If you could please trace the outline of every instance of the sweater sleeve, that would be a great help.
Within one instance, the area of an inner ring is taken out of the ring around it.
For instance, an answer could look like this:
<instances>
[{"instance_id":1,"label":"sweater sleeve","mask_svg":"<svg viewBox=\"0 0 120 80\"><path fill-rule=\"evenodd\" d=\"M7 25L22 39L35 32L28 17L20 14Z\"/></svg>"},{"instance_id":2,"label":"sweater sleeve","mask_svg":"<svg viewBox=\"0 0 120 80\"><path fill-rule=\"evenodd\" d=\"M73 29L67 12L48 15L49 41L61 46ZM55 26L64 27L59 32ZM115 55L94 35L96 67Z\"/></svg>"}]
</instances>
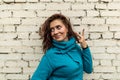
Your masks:
<instances>
[{"instance_id":1,"label":"sweater sleeve","mask_svg":"<svg viewBox=\"0 0 120 80\"><path fill-rule=\"evenodd\" d=\"M92 69L93 65L92 62L92 58L91 53L89 47L87 48L82 50L82 54L83 62L83 70L87 73L92 73Z\"/></svg>"},{"instance_id":2,"label":"sweater sleeve","mask_svg":"<svg viewBox=\"0 0 120 80\"><path fill-rule=\"evenodd\" d=\"M83 70L87 73L92 73L92 69L93 65L92 62L92 58L90 50L90 48L88 47L84 49L80 49L82 48L78 45L77 44L77 49L80 51L82 59L83 65Z\"/></svg>"},{"instance_id":3,"label":"sweater sleeve","mask_svg":"<svg viewBox=\"0 0 120 80\"><path fill-rule=\"evenodd\" d=\"M33 74L31 78L31 80L47 80L51 74L52 72L52 68L47 57L47 56L44 55L41 60L37 68Z\"/></svg>"}]
</instances>

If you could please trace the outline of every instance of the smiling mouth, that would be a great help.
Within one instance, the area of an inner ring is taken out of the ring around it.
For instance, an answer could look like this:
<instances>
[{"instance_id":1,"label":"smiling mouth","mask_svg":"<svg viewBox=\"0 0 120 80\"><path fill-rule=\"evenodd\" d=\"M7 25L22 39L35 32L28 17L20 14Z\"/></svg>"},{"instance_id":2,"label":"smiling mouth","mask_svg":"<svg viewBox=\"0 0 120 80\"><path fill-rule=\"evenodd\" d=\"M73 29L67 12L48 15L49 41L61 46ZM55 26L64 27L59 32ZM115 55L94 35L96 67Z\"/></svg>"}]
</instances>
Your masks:
<instances>
[{"instance_id":1,"label":"smiling mouth","mask_svg":"<svg viewBox=\"0 0 120 80\"><path fill-rule=\"evenodd\" d=\"M61 37L57 35L53 37L57 38L55 39L59 39Z\"/></svg>"}]
</instances>

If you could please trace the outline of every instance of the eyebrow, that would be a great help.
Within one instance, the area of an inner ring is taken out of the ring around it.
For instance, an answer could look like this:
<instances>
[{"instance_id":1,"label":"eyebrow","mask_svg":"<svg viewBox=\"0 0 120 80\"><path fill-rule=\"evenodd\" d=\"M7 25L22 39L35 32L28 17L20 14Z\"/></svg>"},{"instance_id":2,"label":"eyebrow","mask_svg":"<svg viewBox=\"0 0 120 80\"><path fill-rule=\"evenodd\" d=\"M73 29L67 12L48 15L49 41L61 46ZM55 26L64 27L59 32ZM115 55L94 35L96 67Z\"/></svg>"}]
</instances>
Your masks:
<instances>
[{"instance_id":1,"label":"eyebrow","mask_svg":"<svg viewBox=\"0 0 120 80\"><path fill-rule=\"evenodd\" d=\"M54 29L53 28L61 25L57 25L53 27L50 27L50 29Z\"/></svg>"}]
</instances>

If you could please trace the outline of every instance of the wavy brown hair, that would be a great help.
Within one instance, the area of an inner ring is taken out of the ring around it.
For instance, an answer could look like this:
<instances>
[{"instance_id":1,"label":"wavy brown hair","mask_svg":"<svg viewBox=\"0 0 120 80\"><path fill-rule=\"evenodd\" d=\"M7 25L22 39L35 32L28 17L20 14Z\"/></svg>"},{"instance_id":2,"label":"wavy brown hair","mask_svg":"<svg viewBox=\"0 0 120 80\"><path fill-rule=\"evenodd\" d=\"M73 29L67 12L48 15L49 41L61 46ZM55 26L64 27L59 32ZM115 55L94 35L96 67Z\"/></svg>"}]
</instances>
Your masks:
<instances>
[{"instance_id":1,"label":"wavy brown hair","mask_svg":"<svg viewBox=\"0 0 120 80\"><path fill-rule=\"evenodd\" d=\"M51 32L50 25L51 22L57 19L61 20L65 26L68 30L68 38L72 37L76 37L74 38L78 41L77 37L73 30L70 22L64 15L60 14L54 14L48 18L42 25L39 29L39 33L41 37L42 39L43 37L43 42L42 43L43 47L43 51L46 52L46 50L52 47L52 40L53 40L51 36Z\"/></svg>"}]
</instances>

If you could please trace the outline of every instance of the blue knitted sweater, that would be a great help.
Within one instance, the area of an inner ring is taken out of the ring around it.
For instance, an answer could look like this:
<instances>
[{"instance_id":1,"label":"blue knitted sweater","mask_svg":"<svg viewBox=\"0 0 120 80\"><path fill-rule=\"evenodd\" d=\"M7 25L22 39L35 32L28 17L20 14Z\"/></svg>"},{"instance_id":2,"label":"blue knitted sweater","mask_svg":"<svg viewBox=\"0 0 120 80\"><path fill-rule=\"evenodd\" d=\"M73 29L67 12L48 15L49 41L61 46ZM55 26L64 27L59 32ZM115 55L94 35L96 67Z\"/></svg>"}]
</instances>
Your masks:
<instances>
[{"instance_id":1,"label":"blue knitted sweater","mask_svg":"<svg viewBox=\"0 0 120 80\"><path fill-rule=\"evenodd\" d=\"M83 80L83 71L85 71L87 73L91 73L92 71L92 60L91 53L89 47L85 49L82 49L76 42L75 38L71 37L69 41L66 41L58 42L54 40L53 41L53 47L49 48L43 57L42 58L36 70L32 76L31 80Z\"/></svg>"}]
</instances>

